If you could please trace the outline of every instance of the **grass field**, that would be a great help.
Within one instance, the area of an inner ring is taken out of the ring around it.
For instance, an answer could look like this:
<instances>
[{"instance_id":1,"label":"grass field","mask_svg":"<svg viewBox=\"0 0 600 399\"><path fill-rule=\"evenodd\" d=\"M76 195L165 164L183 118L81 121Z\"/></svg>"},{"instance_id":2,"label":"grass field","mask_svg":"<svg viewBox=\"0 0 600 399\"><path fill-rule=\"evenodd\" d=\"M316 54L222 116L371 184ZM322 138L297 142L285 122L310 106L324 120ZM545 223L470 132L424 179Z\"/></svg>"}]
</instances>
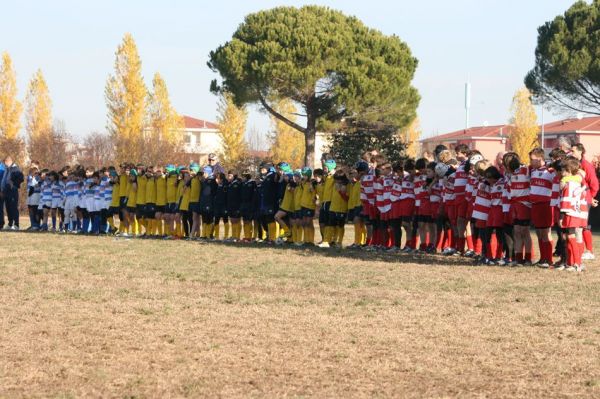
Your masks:
<instances>
[{"instance_id":1,"label":"grass field","mask_svg":"<svg viewBox=\"0 0 600 399\"><path fill-rule=\"evenodd\" d=\"M314 250L184 242L174 242L0 232L0 397L477 397L600 397L600 265L592 262L585 273L572 273L526 268L470 267L457 258L401 256L335 250Z\"/></svg>"}]
</instances>

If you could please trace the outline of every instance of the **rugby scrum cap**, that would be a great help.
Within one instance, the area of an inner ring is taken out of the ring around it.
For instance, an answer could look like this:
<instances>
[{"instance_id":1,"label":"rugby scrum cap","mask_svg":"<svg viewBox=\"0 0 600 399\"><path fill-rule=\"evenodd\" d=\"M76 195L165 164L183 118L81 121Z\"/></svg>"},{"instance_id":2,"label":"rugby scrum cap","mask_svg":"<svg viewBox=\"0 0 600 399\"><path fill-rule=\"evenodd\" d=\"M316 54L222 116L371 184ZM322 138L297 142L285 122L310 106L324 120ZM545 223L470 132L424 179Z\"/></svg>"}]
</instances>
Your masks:
<instances>
[{"instance_id":1,"label":"rugby scrum cap","mask_svg":"<svg viewBox=\"0 0 600 399\"><path fill-rule=\"evenodd\" d=\"M278 165L279 169L283 172L285 173L289 173L292 172L292 169L290 165L286 162L280 162Z\"/></svg>"},{"instance_id":2,"label":"rugby scrum cap","mask_svg":"<svg viewBox=\"0 0 600 399\"><path fill-rule=\"evenodd\" d=\"M436 175L443 178L449 169L449 165L439 162L441 163L437 163L435 167L435 171Z\"/></svg>"},{"instance_id":3,"label":"rugby scrum cap","mask_svg":"<svg viewBox=\"0 0 600 399\"><path fill-rule=\"evenodd\" d=\"M301 169L298 169L294 170L294 176L296 176L301 177L302 175L302 171Z\"/></svg>"},{"instance_id":4,"label":"rugby scrum cap","mask_svg":"<svg viewBox=\"0 0 600 399\"><path fill-rule=\"evenodd\" d=\"M331 159L329 159L325 161L325 166L329 169L327 170L332 170L336 168L337 165L335 160Z\"/></svg>"},{"instance_id":5,"label":"rugby scrum cap","mask_svg":"<svg viewBox=\"0 0 600 399\"><path fill-rule=\"evenodd\" d=\"M484 158L482 155L478 154L476 154L471 157L469 161L471 165L475 165L480 161L484 160Z\"/></svg>"},{"instance_id":6,"label":"rugby scrum cap","mask_svg":"<svg viewBox=\"0 0 600 399\"><path fill-rule=\"evenodd\" d=\"M172 164L167 164L165 167L165 172L169 174L174 172L176 171L176 167Z\"/></svg>"},{"instance_id":7,"label":"rugby scrum cap","mask_svg":"<svg viewBox=\"0 0 600 399\"><path fill-rule=\"evenodd\" d=\"M198 173L200 171L200 167L198 163L191 163L189 169L192 171L196 173Z\"/></svg>"},{"instance_id":8,"label":"rugby scrum cap","mask_svg":"<svg viewBox=\"0 0 600 399\"><path fill-rule=\"evenodd\" d=\"M301 171L302 176L310 178L312 175L312 169L308 167L303 167Z\"/></svg>"},{"instance_id":9,"label":"rugby scrum cap","mask_svg":"<svg viewBox=\"0 0 600 399\"><path fill-rule=\"evenodd\" d=\"M136 176L137 178L138 174L138 173L136 169L132 168L130 171L130 175L132 176Z\"/></svg>"},{"instance_id":10,"label":"rugby scrum cap","mask_svg":"<svg viewBox=\"0 0 600 399\"><path fill-rule=\"evenodd\" d=\"M358 162L357 162L355 167L358 172L364 172L368 171L369 167L368 163L364 161L360 161Z\"/></svg>"}]
</instances>

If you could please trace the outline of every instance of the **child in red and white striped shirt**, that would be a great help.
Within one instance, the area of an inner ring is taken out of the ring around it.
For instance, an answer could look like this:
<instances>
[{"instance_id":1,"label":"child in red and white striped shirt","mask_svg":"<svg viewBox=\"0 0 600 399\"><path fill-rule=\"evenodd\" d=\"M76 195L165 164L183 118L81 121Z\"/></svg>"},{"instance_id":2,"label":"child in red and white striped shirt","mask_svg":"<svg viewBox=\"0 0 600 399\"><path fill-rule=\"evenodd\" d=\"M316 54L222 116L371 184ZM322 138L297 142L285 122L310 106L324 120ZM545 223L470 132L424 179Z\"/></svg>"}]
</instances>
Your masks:
<instances>
[{"instance_id":1,"label":"child in red and white striped shirt","mask_svg":"<svg viewBox=\"0 0 600 399\"><path fill-rule=\"evenodd\" d=\"M531 221L537 232L540 254L540 258L537 265L540 267L547 268L553 263L553 245L551 231L554 222L553 203L558 196L557 188L555 180L559 178L555 171L545 165L545 154L543 148L535 148L530 153L530 189L531 215Z\"/></svg>"},{"instance_id":2,"label":"child in red and white striped shirt","mask_svg":"<svg viewBox=\"0 0 600 399\"><path fill-rule=\"evenodd\" d=\"M580 172L580 162L575 158L569 156L562 164L562 178L560 182L560 225L565 232L565 239L567 243L567 265L566 270L571 271L583 271L582 256L584 250L583 237L583 228L587 226L588 210L586 187L583 183L583 178ZM565 267L561 265L556 269L561 270Z\"/></svg>"}]
</instances>

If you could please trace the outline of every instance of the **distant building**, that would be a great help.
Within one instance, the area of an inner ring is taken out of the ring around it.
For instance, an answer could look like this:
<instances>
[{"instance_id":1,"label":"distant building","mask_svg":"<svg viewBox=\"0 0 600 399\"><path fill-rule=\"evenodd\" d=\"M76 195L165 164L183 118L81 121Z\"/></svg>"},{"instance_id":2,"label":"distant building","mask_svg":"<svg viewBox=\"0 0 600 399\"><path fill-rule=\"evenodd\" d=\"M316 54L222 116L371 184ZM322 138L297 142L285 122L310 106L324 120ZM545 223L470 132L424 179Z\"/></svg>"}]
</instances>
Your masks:
<instances>
[{"instance_id":1,"label":"distant building","mask_svg":"<svg viewBox=\"0 0 600 399\"><path fill-rule=\"evenodd\" d=\"M184 127L182 131L184 135L183 141L184 145L184 151L188 154L195 160L201 163L205 163L209 154L213 153L217 154L222 152L222 144L217 124L203 120L183 115Z\"/></svg>"},{"instance_id":2,"label":"distant building","mask_svg":"<svg viewBox=\"0 0 600 399\"><path fill-rule=\"evenodd\" d=\"M460 144L465 144L471 149L475 149L479 151L488 159L495 159L498 152L507 151L510 147L509 137L512 131L513 127L509 125L499 125L495 126L485 126L473 127L435 136L429 137L421 140L422 152L428 151L432 153L437 145L442 144L451 149Z\"/></svg>"},{"instance_id":3,"label":"distant building","mask_svg":"<svg viewBox=\"0 0 600 399\"><path fill-rule=\"evenodd\" d=\"M440 135L429 137L421 140L422 146L422 151L432 151L439 144L443 144L452 149L459 144L467 144L470 149L478 149L487 159L494 159L498 152L511 150L510 136L514 128L512 125L497 125L499 126L474 127ZM578 142L584 144L590 159L594 156L600 155L600 116L595 117L575 118L565 119L549 123L544 125L544 142L542 143L541 132L542 128L540 124L538 138L541 146L549 153L551 149L557 147L559 137L565 136L573 142Z\"/></svg>"},{"instance_id":4,"label":"distant building","mask_svg":"<svg viewBox=\"0 0 600 399\"><path fill-rule=\"evenodd\" d=\"M558 138L562 136L566 136L573 142L578 142L583 144L588 154L588 159L600 154L600 117L591 117L567 119L549 123L544 125L544 140L543 147L548 151L553 148L557 147ZM540 132L540 142L541 140L541 130Z\"/></svg>"}]
</instances>

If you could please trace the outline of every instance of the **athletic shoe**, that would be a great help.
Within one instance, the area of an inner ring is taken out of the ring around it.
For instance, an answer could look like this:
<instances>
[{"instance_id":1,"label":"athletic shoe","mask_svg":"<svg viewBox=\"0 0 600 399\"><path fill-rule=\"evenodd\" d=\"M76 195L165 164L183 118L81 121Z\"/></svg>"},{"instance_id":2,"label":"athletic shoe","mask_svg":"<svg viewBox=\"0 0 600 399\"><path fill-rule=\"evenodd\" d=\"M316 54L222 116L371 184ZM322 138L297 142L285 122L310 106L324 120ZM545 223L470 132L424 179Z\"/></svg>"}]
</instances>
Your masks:
<instances>
[{"instance_id":1,"label":"athletic shoe","mask_svg":"<svg viewBox=\"0 0 600 399\"><path fill-rule=\"evenodd\" d=\"M323 242L317 245L320 248L330 248L330 244L327 242Z\"/></svg>"},{"instance_id":2,"label":"athletic shoe","mask_svg":"<svg viewBox=\"0 0 600 399\"><path fill-rule=\"evenodd\" d=\"M591 252L586 250L582 255L581 259L584 260L593 260L595 259L595 255Z\"/></svg>"},{"instance_id":3,"label":"athletic shoe","mask_svg":"<svg viewBox=\"0 0 600 399\"><path fill-rule=\"evenodd\" d=\"M298 242L293 244L298 247L301 247L305 244L302 242ZM280 244L275 243L278 245Z\"/></svg>"},{"instance_id":4,"label":"athletic shoe","mask_svg":"<svg viewBox=\"0 0 600 399\"><path fill-rule=\"evenodd\" d=\"M19 230L19 226L12 226L9 228L13 231L17 231Z\"/></svg>"},{"instance_id":5,"label":"athletic shoe","mask_svg":"<svg viewBox=\"0 0 600 399\"><path fill-rule=\"evenodd\" d=\"M577 271L577 267L575 266L567 266L565 270L569 272L573 272Z\"/></svg>"},{"instance_id":6,"label":"athletic shoe","mask_svg":"<svg viewBox=\"0 0 600 399\"><path fill-rule=\"evenodd\" d=\"M561 271L565 270L566 269L566 265L565 264L561 264L559 265L554 267L554 270Z\"/></svg>"},{"instance_id":7,"label":"athletic shoe","mask_svg":"<svg viewBox=\"0 0 600 399\"><path fill-rule=\"evenodd\" d=\"M507 265L507 261L503 259L498 259L500 260L495 260L496 264L499 266L505 266Z\"/></svg>"},{"instance_id":8,"label":"athletic shoe","mask_svg":"<svg viewBox=\"0 0 600 399\"><path fill-rule=\"evenodd\" d=\"M403 253L404 253L408 254L413 252L413 249L407 246L406 246L400 251Z\"/></svg>"},{"instance_id":9,"label":"athletic shoe","mask_svg":"<svg viewBox=\"0 0 600 399\"><path fill-rule=\"evenodd\" d=\"M471 258L471 257L475 256L475 252L472 250L467 250L463 255L463 256Z\"/></svg>"}]
</instances>

